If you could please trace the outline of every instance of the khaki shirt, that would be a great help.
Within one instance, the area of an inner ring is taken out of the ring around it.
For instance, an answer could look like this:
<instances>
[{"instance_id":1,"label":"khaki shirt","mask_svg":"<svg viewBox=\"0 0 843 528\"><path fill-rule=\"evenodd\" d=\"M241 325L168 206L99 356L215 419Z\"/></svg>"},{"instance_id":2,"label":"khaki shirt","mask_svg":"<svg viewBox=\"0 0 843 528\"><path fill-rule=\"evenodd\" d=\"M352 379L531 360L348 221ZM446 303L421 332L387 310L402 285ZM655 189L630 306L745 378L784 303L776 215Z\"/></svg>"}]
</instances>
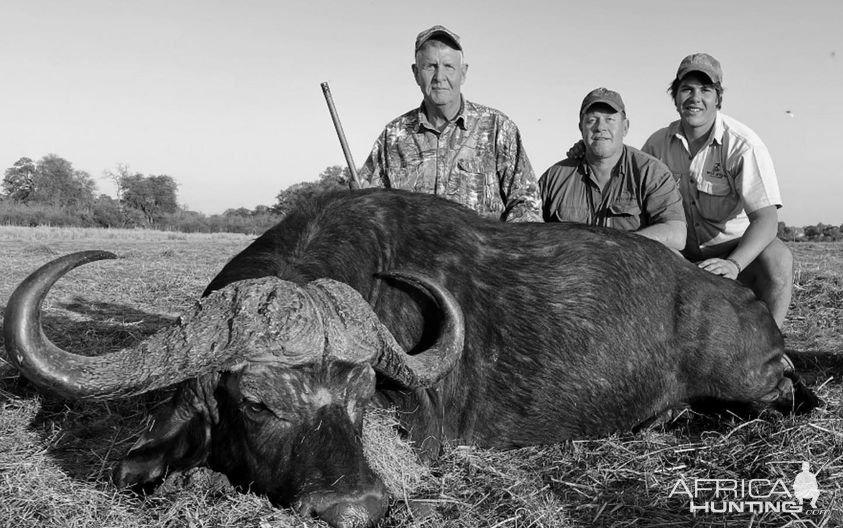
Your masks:
<instances>
[{"instance_id":1,"label":"khaki shirt","mask_svg":"<svg viewBox=\"0 0 843 528\"><path fill-rule=\"evenodd\" d=\"M611 178L602 191L588 170L585 158L576 160L568 159L559 162L549 168L539 180L540 195L542 200L542 214L545 221L567 221L609 227L626 231L635 231L648 226L669 221L686 221L677 185L666 165L651 156L631 147L625 146Z\"/></svg>"},{"instance_id":2,"label":"khaki shirt","mask_svg":"<svg viewBox=\"0 0 843 528\"><path fill-rule=\"evenodd\" d=\"M768 206L781 207L781 199L773 163L767 148L753 131L739 122L718 112L711 135L704 146L692 157L686 140L677 121L653 134L641 149L666 163L678 181L688 223L687 240L685 252L688 258L699 259L722 255L724 248L732 247L743 235L749 225L747 214Z\"/></svg>"},{"instance_id":3,"label":"khaki shirt","mask_svg":"<svg viewBox=\"0 0 843 528\"><path fill-rule=\"evenodd\" d=\"M431 125L421 107L412 110L390 122L376 140L371 153L360 172L360 179L372 185L440 195L464 205L484 215L494 216L507 221L540 221L536 180L516 126L506 115L494 109L463 100L460 112L441 132Z\"/></svg>"}]
</instances>

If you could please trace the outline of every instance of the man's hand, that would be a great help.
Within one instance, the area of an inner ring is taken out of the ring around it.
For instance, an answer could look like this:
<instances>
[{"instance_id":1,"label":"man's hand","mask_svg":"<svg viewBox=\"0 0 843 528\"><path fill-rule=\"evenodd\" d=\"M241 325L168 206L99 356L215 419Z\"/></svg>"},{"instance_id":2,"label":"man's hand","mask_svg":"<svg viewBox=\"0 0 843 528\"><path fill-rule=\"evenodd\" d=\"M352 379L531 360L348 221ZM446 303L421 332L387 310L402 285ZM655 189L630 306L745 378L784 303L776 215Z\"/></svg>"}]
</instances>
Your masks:
<instances>
[{"instance_id":1,"label":"man's hand","mask_svg":"<svg viewBox=\"0 0 843 528\"><path fill-rule=\"evenodd\" d=\"M738 263L733 260L729 259L712 258L702 261L697 266L711 273L731 279L736 279L741 270Z\"/></svg>"},{"instance_id":2,"label":"man's hand","mask_svg":"<svg viewBox=\"0 0 843 528\"><path fill-rule=\"evenodd\" d=\"M567 159L577 160L582 158L585 156L586 150L584 142L582 140L578 140L566 153Z\"/></svg>"}]
</instances>

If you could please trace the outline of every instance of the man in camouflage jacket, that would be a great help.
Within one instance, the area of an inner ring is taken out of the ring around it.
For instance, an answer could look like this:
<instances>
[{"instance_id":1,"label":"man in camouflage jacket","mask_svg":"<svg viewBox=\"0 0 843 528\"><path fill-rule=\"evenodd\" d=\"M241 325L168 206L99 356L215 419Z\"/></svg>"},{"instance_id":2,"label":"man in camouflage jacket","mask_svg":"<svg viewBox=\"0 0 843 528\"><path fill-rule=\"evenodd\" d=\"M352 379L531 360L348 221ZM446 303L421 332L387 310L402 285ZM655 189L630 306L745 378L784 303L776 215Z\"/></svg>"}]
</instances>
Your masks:
<instances>
[{"instance_id":1,"label":"man in camouflage jacket","mask_svg":"<svg viewBox=\"0 0 843 528\"><path fill-rule=\"evenodd\" d=\"M437 194L462 204L484 215L497 217L506 221L541 221L536 179L522 144L518 128L507 116L497 110L464 100L461 93L468 66L463 60L463 51L459 36L442 26L434 26L418 34L415 44L415 62L411 69L423 95L422 105L400 116L388 124L376 140L372 151L360 173L360 177L370 185Z\"/></svg>"}]
</instances>

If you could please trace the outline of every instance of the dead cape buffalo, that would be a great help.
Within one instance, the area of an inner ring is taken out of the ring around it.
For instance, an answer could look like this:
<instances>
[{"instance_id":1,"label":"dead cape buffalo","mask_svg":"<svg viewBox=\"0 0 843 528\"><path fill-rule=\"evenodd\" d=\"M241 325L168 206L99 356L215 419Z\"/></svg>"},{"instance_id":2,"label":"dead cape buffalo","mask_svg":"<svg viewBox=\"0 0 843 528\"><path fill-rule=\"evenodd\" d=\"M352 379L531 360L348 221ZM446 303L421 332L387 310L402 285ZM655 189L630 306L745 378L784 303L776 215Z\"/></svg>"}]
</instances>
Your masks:
<instances>
[{"instance_id":1,"label":"dead cape buffalo","mask_svg":"<svg viewBox=\"0 0 843 528\"><path fill-rule=\"evenodd\" d=\"M657 243L633 234L572 224L506 224L483 218L456 204L434 196L397 191L369 190L324 195L295 211L232 259L212 281L199 302L175 324L130 349L99 357L83 357L57 348L42 334L40 305L51 286L74 266L113 256L102 252L74 253L51 262L24 281L9 301L5 317L6 349L23 374L39 386L70 398L111 399L182 382L173 400L114 470L119 486L150 486L169 472L205 464L228 475L230 481L342 527L371 525L386 513L385 487L362 456L360 434L366 405L395 406L403 429L420 449L435 454L441 441L510 448L627 430L672 406L705 398L809 409L816 401L807 389L796 391L782 369L783 338L765 307L745 287L697 269Z\"/></svg>"}]
</instances>

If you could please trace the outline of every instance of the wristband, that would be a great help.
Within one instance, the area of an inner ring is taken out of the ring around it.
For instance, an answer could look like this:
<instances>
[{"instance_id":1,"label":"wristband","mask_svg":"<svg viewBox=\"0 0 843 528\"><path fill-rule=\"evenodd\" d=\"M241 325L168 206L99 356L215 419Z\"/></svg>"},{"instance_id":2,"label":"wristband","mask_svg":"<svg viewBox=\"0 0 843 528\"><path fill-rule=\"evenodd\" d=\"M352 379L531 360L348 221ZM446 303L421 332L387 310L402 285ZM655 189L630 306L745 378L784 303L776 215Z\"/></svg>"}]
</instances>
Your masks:
<instances>
[{"instance_id":1,"label":"wristband","mask_svg":"<svg viewBox=\"0 0 843 528\"><path fill-rule=\"evenodd\" d=\"M730 262L735 265L737 269L737 273L740 274L742 270L742 268L740 264L734 259L730 257L725 259L723 259Z\"/></svg>"}]
</instances>

